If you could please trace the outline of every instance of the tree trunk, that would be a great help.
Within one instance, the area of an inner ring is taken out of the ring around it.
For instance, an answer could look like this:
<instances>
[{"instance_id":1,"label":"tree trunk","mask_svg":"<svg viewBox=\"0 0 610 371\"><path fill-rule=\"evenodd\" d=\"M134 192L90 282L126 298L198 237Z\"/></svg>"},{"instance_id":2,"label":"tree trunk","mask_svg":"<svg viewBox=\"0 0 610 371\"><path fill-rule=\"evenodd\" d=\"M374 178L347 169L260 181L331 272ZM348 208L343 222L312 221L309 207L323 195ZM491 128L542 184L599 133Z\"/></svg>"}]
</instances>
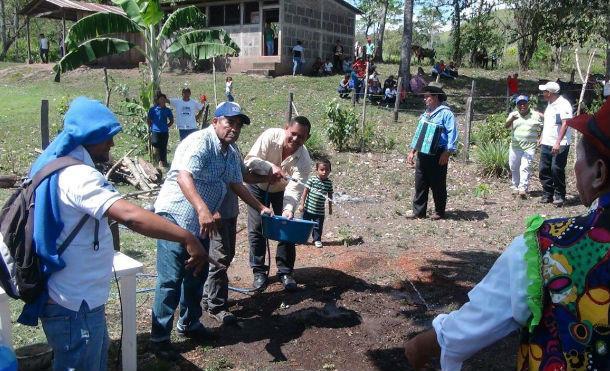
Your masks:
<instances>
[{"instance_id":1,"label":"tree trunk","mask_svg":"<svg viewBox=\"0 0 610 371\"><path fill-rule=\"evenodd\" d=\"M606 34L606 40L607 44L606 55L606 76L610 76L610 5L607 14L606 27L607 25Z\"/></svg>"},{"instance_id":2,"label":"tree trunk","mask_svg":"<svg viewBox=\"0 0 610 371\"><path fill-rule=\"evenodd\" d=\"M562 47L560 46L558 47L554 47L553 60L553 72L560 72L562 53Z\"/></svg>"},{"instance_id":3,"label":"tree trunk","mask_svg":"<svg viewBox=\"0 0 610 371\"><path fill-rule=\"evenodd\" d=\"M384 0L383 5L382 12L380 20L377 44L375 54L374 60L377 62L383 62L383 50L384 34L387 16L387 13L389 4L389 0Z\"/></svg>"},{"instance_id":4,"label":"tree trunk","mask_svg":"<svg viewBox=\"0 0 610 371\"><path fill-rule=\"evenodd\" d=\"M408 88L411 76L410 75L410 66L412 46L413 9L414 0L405 0L404 9L403 34L401 46L401 61L398 75L402 78L402 85L399 89L399 95L396 99L401 99L403 91L408 91Z\"/></svg>"},{"instance_id":5,"label":"tree trunk","mask_svg":"<svg viewBox=\"0 0 610 371\"><path fill-rule=\"evenodd\" d=\"M461 64L462 55L461 48L461 10L459 0L453 0L453 4L454 10L453 9L452 28L452 34L453 50L452 59L457 65Z\"/></svg>"},{"instance_id":6,"label":"tree trunk","mask_svg":"<svg viewBox=\"0 0 610 371\"><path fill-rule=\"evenodd\" d=\"M8 49L7 45L8 37L7 32L6 21L5 4L4 0L0 0L0 40L2 43L2 47L3 53L2 51L3 60L6 53Z\"/></svg>"}]
</instances>

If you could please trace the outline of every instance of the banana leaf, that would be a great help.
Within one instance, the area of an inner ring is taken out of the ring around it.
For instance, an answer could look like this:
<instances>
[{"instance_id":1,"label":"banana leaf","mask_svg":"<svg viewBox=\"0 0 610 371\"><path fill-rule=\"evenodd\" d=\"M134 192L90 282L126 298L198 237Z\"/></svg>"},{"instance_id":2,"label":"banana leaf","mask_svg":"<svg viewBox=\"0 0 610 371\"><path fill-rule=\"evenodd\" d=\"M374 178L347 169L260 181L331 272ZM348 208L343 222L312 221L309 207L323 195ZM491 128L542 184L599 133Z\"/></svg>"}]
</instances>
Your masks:
<instances>
[{"instance_id":1,"label":"banana leaf","mask_svg":"<svg viewBox=\"0 0 610 371\"><path fill-rule=\"evenodd\" d=\"M159 41L162 37L169 38L174 33L182 29L190 28L193 29L201 29L206 27L206 16L200 9L195 6L188 6L183 8L178 9L171 14L165 22L157 38Z\"/></svg>"},{"instance_id":2,"label":"banana leaf","mask_svg":"<svg viewBox=\"0 0 610 371\"><path fill-rule=\"evenodd\" d=\"M114 4L120 6L125 12L128 18L142 27L147 27L152 25L156 25L164 18L164 14L160 7L159 0L112 0Z\"/></svg>"},{"instance_id":3,"label":"banana leaf","mask_svg":"<svg viewBox=\"0 0 610 371\"><path fill-rule=\"evenodd\" d=\"M123 15L112 13L96 13L81 19L72 26L68 33L66 41L67 50L77 46L86 41L97 38L107 36L112 34L138 32L141 33L142 29L134 22L127 17Z\"/></svg>"},{"instance_id":4,"label":"banana leaf","mask_svg":"<svg viewBox=\"0 0 610 371\"><path fill-rule=\"evenodd\" d=\"M83 65L94 61L99 58L122 53L136 47L136 45L121 39L113 38L99 38L95 39L89 40L81 44L76 48L68 52L53 68L56 73L55 78L56 83L60 81L60 74L73 70Z\"/></svg>"},{"instance_id":5,"label":"banana leaf","mask_svg":"<svg viewBox=\"0 0 610 371\"><path fill-rule=\"evenodd\" d=\"M175 54L184 53L188 55L194 60L203 60L226 55L237 55L240 51L239 47L224 30L196 30L180 35L176 40L167 50L168 53Z\"/></svg>"}]
</instances>

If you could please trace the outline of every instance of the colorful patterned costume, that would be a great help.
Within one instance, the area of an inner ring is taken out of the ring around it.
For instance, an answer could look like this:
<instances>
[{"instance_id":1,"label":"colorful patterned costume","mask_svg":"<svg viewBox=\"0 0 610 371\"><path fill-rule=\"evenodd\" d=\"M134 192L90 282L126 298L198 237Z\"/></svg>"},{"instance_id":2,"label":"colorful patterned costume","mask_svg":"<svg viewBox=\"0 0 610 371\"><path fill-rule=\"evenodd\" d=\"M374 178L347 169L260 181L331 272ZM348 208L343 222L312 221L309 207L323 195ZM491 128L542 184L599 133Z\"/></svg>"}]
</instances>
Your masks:
<instances>
[{"instance_id":1,"label":"colorful patterned costume","mask_svg":"<svg viewBox=\"0 0 610 371\"><path fill-rule=\"evenodd\" d=\"M610 194L599 198L597 206L592 207L588 213L577 217L543 221L541 217L530 218L528 230L525 235L528 248L526 256L528 267L528 277L532 282L528 288L528 305L532 313L529 329L523 329L517 370L610 370L610 210Z\"/></svg>"}]
</instances>

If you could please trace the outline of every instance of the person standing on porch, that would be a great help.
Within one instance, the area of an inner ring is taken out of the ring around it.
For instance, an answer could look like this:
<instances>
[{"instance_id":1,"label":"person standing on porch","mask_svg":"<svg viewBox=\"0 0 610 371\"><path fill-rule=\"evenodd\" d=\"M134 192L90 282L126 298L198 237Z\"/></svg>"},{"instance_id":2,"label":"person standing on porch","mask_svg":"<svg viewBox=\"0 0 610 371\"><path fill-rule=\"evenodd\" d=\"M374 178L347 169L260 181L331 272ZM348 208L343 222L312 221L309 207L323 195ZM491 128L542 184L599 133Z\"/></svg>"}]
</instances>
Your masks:
<instances>
[{"instance_id":1,"label":"person standing on porch","mask_svg":"<svg viewBox=\"0 0 610 371\"><path fill-rule=\"evenodd\" d=\"M295 76L297 72L301 73L301 68L303 63L304 57L304 49L300 40L297 40L297 44L292 48L293 56L293 76Z\"/></svg>"},{"instance_id":2,"label":"person standing on porch","mask_svg":"<svg viewBox=\"0 0 610 371\"><path fill-rule=\"evenodd\" d=\"M274 31L272 27L271 22L266 22L264 30L264 37L266 49L266 56L270 56L275 55L274 45L275 35Z\"/></svg>"}]
</instances>

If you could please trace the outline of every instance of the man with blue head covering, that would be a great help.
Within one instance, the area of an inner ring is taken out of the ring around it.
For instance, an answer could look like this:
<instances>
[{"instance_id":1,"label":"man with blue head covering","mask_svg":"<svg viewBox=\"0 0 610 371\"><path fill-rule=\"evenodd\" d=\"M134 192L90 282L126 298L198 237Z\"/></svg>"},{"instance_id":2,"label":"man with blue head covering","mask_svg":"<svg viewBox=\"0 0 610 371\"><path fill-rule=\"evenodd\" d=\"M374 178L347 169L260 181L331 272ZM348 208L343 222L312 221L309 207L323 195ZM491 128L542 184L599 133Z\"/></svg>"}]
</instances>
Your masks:
<instances>
[{"instance_id":1,"label":"man with blue head covering","mask_svg":"<svg viewBox=\"0 0 610 371\"><path fill-rule=\"evenodd\" d=\"M82 162L60 170L48 177L37 187L33 237L34 245L47 281L47 288L34 303L26 304L18 322L34 326L41 319L44 332L54 352L54 370L107 370L108 339L104 308L108 298L114 252L112 237L108 224L108 218L115 220L144 235L155 238L162 238L182 243L190 256L186 263L187 268L199 272L207 265L208 256L199 240L187 231L154 214L127 202L94 166L95 162L105 162L109 160L109 151L114 144L113 137L121 131L121 127L113 113L98 101L80 97L73 101L65 116L64 129L35 162L30 173L30 178L51 161L67 155ZM58 253L58 248L75 229L79 231L63 253ZM78 226L81 220L86 220L78 230Z\"/></svg>"}]
</instances>

